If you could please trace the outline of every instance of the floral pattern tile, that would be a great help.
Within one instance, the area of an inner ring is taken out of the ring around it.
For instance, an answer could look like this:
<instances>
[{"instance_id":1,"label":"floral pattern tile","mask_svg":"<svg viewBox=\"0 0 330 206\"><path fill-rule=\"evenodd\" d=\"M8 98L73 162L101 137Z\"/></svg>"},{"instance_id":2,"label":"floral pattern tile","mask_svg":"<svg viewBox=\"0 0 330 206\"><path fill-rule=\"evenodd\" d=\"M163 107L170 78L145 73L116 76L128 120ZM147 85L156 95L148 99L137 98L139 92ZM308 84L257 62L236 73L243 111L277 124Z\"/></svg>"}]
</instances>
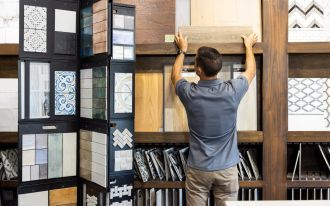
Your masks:
<instances>
[{"instance_id":1,"label":"floral pattern tile","mask_svg":"<svg viewBox=\"0 0 330 206\"><path fill-rule=\"evenodd\" d=\"M55 71L55 115L75 115L76 111L76 72L70 71Z\"/></svg>"}]
</instances>

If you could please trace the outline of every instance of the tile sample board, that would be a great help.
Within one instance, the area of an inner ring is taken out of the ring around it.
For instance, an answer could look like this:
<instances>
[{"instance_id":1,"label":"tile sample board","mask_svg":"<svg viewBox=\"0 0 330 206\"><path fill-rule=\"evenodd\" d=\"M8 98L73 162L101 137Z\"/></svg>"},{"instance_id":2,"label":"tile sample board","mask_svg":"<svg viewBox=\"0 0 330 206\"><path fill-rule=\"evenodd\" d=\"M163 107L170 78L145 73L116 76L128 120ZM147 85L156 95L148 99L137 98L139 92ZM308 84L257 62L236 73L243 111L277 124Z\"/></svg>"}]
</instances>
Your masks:
<instances>
[{"instance_id":1,"label":"tile sample board","mask_svg":"<svg viewBox=\"0 0 330 206\"><path fill-rule=\"evenodd\" d=\"M136 73L135 76L135 124L135 132L159 132L163 131L163 73Z\"/></svg>"},{"instance_id":2,"label":"tile sample board","mask_svg":"<svg viewBox=\"0 0 330 206\"><path fill-rule=\"evenodd\" d=\"M3 132L17 132L18 130L18 79L0 78L0 97L1 95L0 102L0 131Z\"/></svg>"},{"instance_id":3,"label":"tile sample board","mask_svg":"<svg viewBox=\"0 0 330 206\"><path fill-rule=\"evenodd\" d=\"M30 205L37 206L75 206L78 204L77 197L77 187L66 187L64 188L54 189L43 191L29 193L21 194L18 195L18 206L32 206Z\"/></svg>"},{"instance_id":4,"label":"tile sample board","mask_svg":"<svg viewBox=\"0 0 330 206\"><path fill-rule=\"evenodd\" d=\"M107 96L107 71L106 67L96 67L89 69L84 69L80 70L80 88L81 92L80 99L80 117L92 119L96 119L107 120L107 100L106 102Z\"/></svg>"},{"instance_id":5,"label":"tile sample board","mask_svg":"<svg viewBox=\"0 0 330 206\"><path fill-rule=\"evenodd\" d=\"M325 42L330 41L330 0L289 0L289 16L288 22L289 30L288 34L289 42Z\"/></svg>"},{"instance_id":6,"label":"tile sample board","mask_svg":"<svg viewBox=\"0 0 330 206\"><path fill-rule=\"evenodd\" d=\"M76 72L72 71L55 71L55 115L75 115L76 113Z\"/></svg>"},{"instance_id":7,"label":"tile sample board","mask_svg":"<svg viewBox=\"0 0 330 206\"><path fill-rule=\"evenodd\" d=\"M19 0L0 0L0 8L2 8L2 11L0 15L0 44L5 43L7 44L14 43L16 44L19 43Z\"/></svg>"},{"instance_id":8,"label":"tile sample board","mask_svg":"<svg viewBox=\"0 0 330 206\"><path fill-rule=\"evenodd\" d=\"M133 96L132 98L133 92L133 73L123 73L115 72L115 78L114 76L115 82L115 88L114 109L114 113L132 113L133 111Z\"/></svg>"},{"instance_id":9,"label":"tile sample board","mask_svg":"<svg viewBox=\"0 0 330 206\"><path fill-rule=\"evenodd\" d=\"M175 31L175 0L165 0L161 1L155 0L146 0L142 1L136 0L115 0L114 3L120 3L134 5L136 6L136 44L145 44L162 43L164 42L164 38L166 34L173 34Z\"/></svg>"},{"instance_id":10,"label":"tile sample board","mask_svg":"<svg viewBox=\"0 0 330 206\"><path fill-rule=\"evenodd\" d=\"M198 0L191 0L191 26L217 26L246 27L250 27L259 37L260 42L262 38L261 10L261 0L252 0L248 1L244 0L206 0L202 1Z\"/></svg>"},{"instance_id":11,"label":"tile sample board","mask_svg":"<svg viewBox=\"0 0 330 206\"><path fill-rule=\"evenodd\" d=\"M24 182L38 180L55 178L72 176L76 176L76 163L77 141L77 137L76 133L51 133L47 134L45 133L43 134L26 134L22 135L22 181Z\"/></svg>"},{"instance_id":12,"label":"tile sample board","mask_svg":"<svg viewBox=\"0 0 330 206\"><path fill-rule=\"evenodd\" d=\"M328 88L329 83L328 79L322 78L289 78L288 87L288 127L289 131L330 131L329 122L329 117L328 113L329 109L329 103L330 91Z\"/></svg>"},{"instance_id":13,"label":"tile sample board","mask_svg":"<svg viewBox=\"0 0 330 206\"><path fill-rule=\"evenodd\" d=\"M80 130L80 177L95 183L103 187L107 187L107 160L108 162L107 155L107 135L102 133L94 132L95 131Z\"/></svg>"}]
</instances>

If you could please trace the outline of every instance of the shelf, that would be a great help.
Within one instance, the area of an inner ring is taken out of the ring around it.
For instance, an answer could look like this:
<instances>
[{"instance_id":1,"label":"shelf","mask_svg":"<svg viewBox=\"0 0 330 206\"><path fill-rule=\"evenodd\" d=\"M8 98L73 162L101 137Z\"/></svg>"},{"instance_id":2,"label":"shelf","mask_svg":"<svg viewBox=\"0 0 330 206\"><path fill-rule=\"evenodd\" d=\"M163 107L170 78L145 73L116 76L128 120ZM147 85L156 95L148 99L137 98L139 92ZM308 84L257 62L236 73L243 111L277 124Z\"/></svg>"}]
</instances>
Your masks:
<instances>
[{"instance_id":1,"label":"shelf","mask_svg":"<svg viewBox=\"0 0 330 206\"><path fill-rule=\"evenodd\" d=\"M187 132L136 132L135 135L135 143L140 144L148 144L152 143L159 144L185 144L189 143L189 133ZM262 143L263 141L263 132L261 131L240 131L242 132L238 132L238 142L241 143Z\"/></svg>"},{"instance_id":2,"label":"shelf","mask_svg":"<svg viewBox=\"0 0 330 206\"><path fill-rule=\"evenodd\" d=\"M329 188L330 186L330 180L317 180L315 181L288 181L287 183L287 187L290 188L298 188L302 187L323 188Z\"/></svg>"},{"instance_id":3,"label":"shelf","mask_svg":"<svg viewBox=\"0 0 330 206\"><path fill-rule=\"evenodd\" d=\"M18 181L16 180L11 180L9 181L0 181L0 188L17 188L18 184Z\"/></svg>"},{"instance_id":4,"label":"shelf","mask_svg":"<svg viewBox=\"0 0 330 206\"><path fill-rule=\"evenodd\" d=\"M134 188L137 189L146 189L151 188L166 189L185 188L185 182L183 181L149 181L144 183L141 181L134 181ZM240 187L245 187L262 188L263 186L263 181L259 180L261 181L240 181L239 184Z\"/></svg>"},{"instance_id":5,"label":"shelf","mask_svg":"<svg viewBox=\"0 0 330 206\"><path fill-rule=\"evenodd\" d=\"M330 53L330 42L299 42L295 43L288 43L288 53L310 53Z\"/></svg>"},{"instance_id":6,"label":"shelf","mask_svg":"<svg viewBox=\"0 0 330 206\"><path fill-rule=\"evenodd\" d=\"M0 55L18 55L19 51L18 53L19 49L19 45L17 44L0 44Z\"/></svg>"},{"instance_id":7,"label":"shelf","mask_svg":"<svg viewBox=\"0 0 330 206\"><path fill-rule=\"evenodd\" d=\"M18 133L16 132L0 132L0 143L3 144L18 144Z\"/></svg>"},{"instance_id":8,"label":"shelf","mask_svg":"<svg viewBox=\"0 0 330 206\"><path fill-rule=\"evenodd\" d=\"M290 131L292 132L288 132L288 142L299 142L297 143L304 142L330 142L330 131Z\"/></svg>"},{"instance_id":9,"label":"shelf","mask_svg":"<svg viewBox=\"0 0 330 206\"><path fill-rule=\"evenodd\" d=\"M160 44L137 44L136 47L136 54L139 55L176 55L177 53L177 49L174 43L162 43ZM188 49L187 54L196 54L197 49L202 46L207 46L215 48L223 54L244 54L245 52L245 48L242 43L215 43L209 44L195 43L191 43L193 44L189 44L189 48ZM257 43L254 48L254 52L257 54L262 54L263 50L262 43Z\"/></svg>"}]
</instances>

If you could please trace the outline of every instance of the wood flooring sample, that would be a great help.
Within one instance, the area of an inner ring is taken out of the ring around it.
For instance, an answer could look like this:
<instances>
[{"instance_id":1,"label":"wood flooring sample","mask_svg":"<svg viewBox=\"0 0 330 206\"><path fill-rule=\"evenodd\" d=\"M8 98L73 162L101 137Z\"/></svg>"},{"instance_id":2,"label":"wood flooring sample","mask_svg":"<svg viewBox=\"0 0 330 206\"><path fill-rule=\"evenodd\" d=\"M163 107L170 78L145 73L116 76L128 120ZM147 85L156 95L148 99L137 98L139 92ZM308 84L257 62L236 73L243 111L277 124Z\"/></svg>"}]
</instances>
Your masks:
<instances>
[{"instance_id":1,"label":"wood flooring sample","mask_svg":"<svg viewBox=\"0 0 330 206\"><path fill-rule=\"evenodd\" d=\"M135 78L135 132L158 132L163 130L163 73L136 73Z\"/></svg>"},{"instance_id":2,"label":"wood flooring sample","mask_svg":"<svg viewBox=\"0 0 330 206\"><path fill-rule=\"evenodd\" d=\"M49 206L61 206L65 205L72 206L76 206L77 204L77 187L72 187L70 188L59 189L51 190L49 192Z\"/></svg>"},{"instance_id":3,"label":"wood flooring sample","mask_svg":"<svg viewBox=\"0 0 330 206\"><path fill-rule=\"evenodd\" d=\"M143 44L162 43L164 42L165 34L174 34L175 30L175 0L118 0L114 0L114 3L119 3L135 5L136 7L136 44Z\"/></svg>"},{"instance_id":4,"label":"wood flooring sample","mask_svg":"<svg viewBox=\"0 0 330 206\"><path fill-rule=\"evenodd\" d=\"M244 26L248 27L252 27L254 32L259 36L259 42L262 38L261 13L261 0L202 0L191 0L191 26L236 26L240 27Z\"/></svg>"}]
</instances>

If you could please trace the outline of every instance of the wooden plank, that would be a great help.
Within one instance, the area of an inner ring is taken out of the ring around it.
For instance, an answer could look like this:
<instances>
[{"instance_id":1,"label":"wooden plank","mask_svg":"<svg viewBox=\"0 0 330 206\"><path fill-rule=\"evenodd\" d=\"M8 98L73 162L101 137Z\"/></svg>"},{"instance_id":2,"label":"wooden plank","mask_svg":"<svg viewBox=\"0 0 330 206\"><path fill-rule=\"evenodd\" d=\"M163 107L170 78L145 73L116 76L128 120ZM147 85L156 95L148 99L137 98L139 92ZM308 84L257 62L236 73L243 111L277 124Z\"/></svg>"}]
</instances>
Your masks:
<instances>
[{"instance_id":1,"label":"wooden plank","mask_svg":"<svg viewBox=\"0 0 330 206\"><path fill-rule=\"evenodd\" d=\"M135 135L135 143L138 144L185 144L189 143L189 133L187 132L136 132ZM263 132L259 131L239 131L238 134L238 142L241 143L262 143L263 141Z\"/></svg>"},{"instance_id":2,"label":"wooden plank","mask_svg":"<svg viewBox=\"0 0 330 206\"><path fill-rule=\"evenodd\" d=\"M13 55L17 56L18 55L18 51L19 45L17 44L0 44L0 55Z\"/></svg>"},{"instance_id":3,"label":"wooden plank","mask_svg":"<svg viewBox=\"0 0 330 206\"><path fill-rule=\"evenodd\" d=\"M146 182L138 181L134 181L134 188L137 189L148 189L152 188L163 189L168 189L168 188L172 189L176 189L185 188L185 181L150 181ZM245 187L262 188L263 186L263 181L239 181L239 186L241 187Z\"/></svg>"},{"instance_id":4,"label":"wooden plank","mask_svg":"<svg viewBox=\"0 0 330 206\"><path fill-rule=\"evenodd\" d=\"M262 102L263 114L262 118L264 139L263 144L263 175L264 181L263 200L280 200L287 199L286 181L287 153L287 145L288 115L288 99L287 95L288 87L288 57L287 53L288 31L288 2L283 0L269 0L263 2L263 42L264 46L263 59L263 79L262 86L263 98Z\"/></svg>"},{"instance_id":5,"label":"wooden plank","mask_svg":"<svg viewBox=\"0 0 330 206\"><path fill-rule=\"evenodd\" d=\"M330 76L330 54L292 54L290 55L289 56L289 77L294 78L329 78Z\"/></svg>"},{"instance_id":6,"label":"wooden plank","mask_svg":"<svg viewBox=\"0 0 330 206\"><path fill-rule=\"evenodd\" d=\"M162 73L136 73L135 78L135 132L158 132L163 131L163 77Z\"/></svg>"},{"instance_id":7,"label":"wooden plank","mask_svg":"<svg viewBox=\"0 0 330 206\"><path fill-rule=\"evenodd\" d=\"M330 132L328 131L289 131L288 134L288 142L323 142L327 143L330 142Z\"/></svg>"},{"instance_id":8,"label":"wooden plank","mask_svg":"<svg viewBox=\"0 0 330 206\"><path fill-rule=\"evenodd\" d=\"M242 42L241 34L248 35L253 32L252 28L250 27L236 26L238 27L226 26L187 26L185 27L181 27L180 26L179 31L181 31L183 35L188 37L189 43L204 43L202 44L209 43L242 43Z\"/></svg>"},{"instance_id":9,"label":"wooden plank","mask_svg":"<svg viewBox=\"0 0 330 206\"><path fill-rule=\"evenodd\" d=\"M245 54L245 49L243 44L241 43L193 43L189 45L187 53L188 54L196 54L197 51L199 47L205 46L212 47L216 49L220 52L225 55L228 54ZM175 55L177 54L177 50L176 46L172 43L162 43L160 44L137 44L136 51L137 56L141 55ZM262 54L263 52L263 47L262 43L257 43L255 46L254 50L256 54Z\"/></svg>"},{"instance_id":10,"label":"wooden plank","mask_svg":"<svg viewBox=\"0 0 330 206\"><path fill-rule=\"evenodd\" d=\"M228 0L202 0L204 1L196 0L191 0L191 26L245 26L252 27L252 30L259 36L261 41L262 34L261 31L261 0L252 0L248 1L244 0L234 0L236 1Z\"/></svg>"},{"instance_id":11,"label":"wooden plank","mask_svg":"<svg viewBox=\"0 0 330 206\"><path fill-rule=\"evenodd\" d=\"M8 181L0 181L0 188L2 188L13 189L18 187L18 181L16 180L12 180Z\"/></svg>"},{"instance_id":12,"label":"wooden plank","mask_svg":"<svg viewBox=\"0 0 330 206\"><path fill-rule=\"evenodd\" d=\"M0 132L0 143L3 144L18 144L18 133L16 132Z\"/></svg>"},{"instance_id":13,"label":"wooden plank","mask_svg":"<svg viewBox=\"0 0 330 206\"><path fill-rule=\"evenodd\" d=\"M300 42L298 43L288 43L288 53L318 53L316 54L325 53L330 53L330 43L328 42Z\"/></svg>"},{"instance_id":14,"label":"wooden plank","mask_svg":"<svg viewBox=\"0 0 330 206\"><path fill-rule=\"evenodd\" d=\"M175 0L161 0L163 1L155 0L114 0L114 3L119 3L135 5L136 7L136 43L139 44L145 43L144 44L160 43L164 42L165 34L174 34L175 30Z\"/></svg>"},{"instance_id":15,"label":"wooden plank","mask_svg":"<svg viewBox=\"0 0 330 206\"><path fill-rule=\"evenodd\" d=\"M0 56L0 78L18 78L18 56Z\"/></svg>"},{"instance_id":16,"label":"wooden plank","mask_svg":"<svg viewBox=\"0 0 330 206\"><path fill-rule=\"evenodd\" d=\"M301 188L305 187L314 188L329 188L330 186L330 180L323 180L317 181L317 180L315 181L288 181L287 183L287 187L290 188Z\"/></svg>"}]
</instances>

